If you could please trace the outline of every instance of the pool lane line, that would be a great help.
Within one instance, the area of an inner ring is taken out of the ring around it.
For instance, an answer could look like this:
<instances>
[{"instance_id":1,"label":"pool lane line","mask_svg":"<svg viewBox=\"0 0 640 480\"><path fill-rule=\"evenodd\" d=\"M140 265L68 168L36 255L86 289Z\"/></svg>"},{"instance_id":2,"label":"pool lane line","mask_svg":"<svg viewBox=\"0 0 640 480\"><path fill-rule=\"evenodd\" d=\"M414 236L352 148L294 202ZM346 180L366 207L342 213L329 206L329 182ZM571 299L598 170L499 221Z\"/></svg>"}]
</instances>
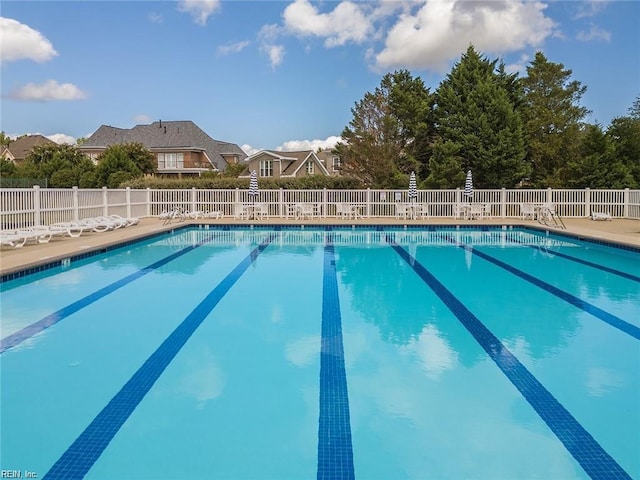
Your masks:
<instances>
[{"instance_id":1,"label":"pool lane line","mask_svg":"<svg viewBox=\"0 0 640 480\"><path fill-rule=\"evenodd\" d=\"M638 276L625 272L577 257L567 254L550 250L545 250L545 252L551 255L559 257L612 274L619 276L626 279L640 283L640 276ZM507 241L521 245L526 246L535 250L539 250L543 247L539 245L533 245L529 244L525 241L511 238L507 238Z\"/></svg>"},{"instance_id":2,"label":"pool lane line","mask_svg":"<svg viewBox=\"0 0 640 480\"><path fill-rule=\"evenodd\" d=\"M272 233L237 265L189 314L173 331L134 374L62 455L45 475L44 479L83 479L116 434L157 380L195 331L243 274L275 237Z\"/></svg>"},{"instance_id":3,"label":"pool lane line","mask_svg":"<svg viewBox=\"0 0 640 480\"><path fill-rule=\"evenodd\" d=\"M446 235L445 238L453 244L491 263L526 281L546 291L570 304L575 306L621 331L635 338L640 340L640 328L596 306L521 270L506 263L473 247L459 242L454 238Z\"/></svg>"},{"instance_id":4,"label":"pool lane line","mask_svg":"<svg viewBox=\"0 0 640 480\"><path fill-rule=\"evenodd\" d=\"M328 233L324 250L321 344L320 363L320 388L317 479L355 479L354 469L348 393L344 357L340 307L335 256L332 234Z\"/></svg>"},{"instance_id":5,"label":"pool lane line","mask_svg":"<svg viewBox=\"0 0 640 480\"><path fill-rule=\"evenodd\" d=\"M0 354L16 346L35 335L52 326L71 315L132 282L178 258L187 253L213 240L216 235L212 235L194 244L178 251L156 262L110 284L78 300L47 316L0 340Z\"/></svg>"},{"instance_id":6,"label":"pool lane line","mask_svg":"<svg viewBox=\"0 0 640 480\"><path fill-rule=\"evenodd\" d=\"M613 459L593 437L540 382L519 360L465 305L416 259L390 237L387 237L387 242L441 300L473 337L543 420L590 477L595 480L624 479L631 479L630 475Z\"/></svg>"}]
</instances>

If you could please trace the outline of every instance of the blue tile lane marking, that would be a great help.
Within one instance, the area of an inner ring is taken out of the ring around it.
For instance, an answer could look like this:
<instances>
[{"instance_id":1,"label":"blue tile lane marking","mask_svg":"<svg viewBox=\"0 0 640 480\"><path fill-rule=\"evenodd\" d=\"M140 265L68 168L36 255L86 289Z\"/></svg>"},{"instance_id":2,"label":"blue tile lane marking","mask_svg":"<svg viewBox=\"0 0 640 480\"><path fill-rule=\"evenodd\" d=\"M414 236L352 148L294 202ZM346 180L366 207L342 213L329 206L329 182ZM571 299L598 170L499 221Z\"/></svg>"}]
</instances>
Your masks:
<instances>
[{"instance_id":1,"label":"blue tile lane marking","mask_svg":"<svg viewBox=\"0 0 640 480\"><path fill-rule=\"evenodd\" d=\"M572 261L587 266L622 277L626 279L640 283L640 276L638 276L599 264L563 253L550 250L546 250L545 253ZM507 238L508 241L526 246L535 250L539 250L540 247L535 245L529 245L526 241L522 240Z\"/></svg>"},{"instance_id":2,"label":"blue tile lane marking","mask_svg":"<svg viewBox=\"0 0 640 480\"><path fill-rule=\"evenodd\" d=\"M386 241L443 302L475 339L554 433L585 471L593 479L632 479L627 473L599 444L518 359L509 349L505 347L479 319L419 262L388 236Z\"/></svg>"},{"instance_id":3,"label":"blue tile lane marking","mask_svg":"<svg viewBox=\"0 0 640 480\"><path fill-rule=\"evenodd\" d=\"M166 257L121 279L114 282L74 302L28 326L6 337L0 341L0 354L18 345L29 338L37 334L89 305L132 282L189 252L200 246L211 241L215 237L211 236L193 245L189 246Z\"/></svg>"},{"instance_id":4,"label":"blue tile lane marking","mask_svg":"<svg viewBox=\"0 0 640 480\"><path fill-rule=\"evenodd\" d=\"M478 250L478 247L473 247L460 243L455 239L445 235L444 238L459 247L479 257L484 259L505 270L575 306L627 334L635 338L640 340L640 328L631 324L616 316L596 306L573 295L529 274Z\"/></svg>"},{"instance_id":5,"label":"blue tile lane marking","mask_svg":"<svg viewBox=\"0 0 640 480\"><path fill-rule=\"evenodd\" d=\"M328 234L324 251L323 287L322 308L322 326L320 378L320 404L318 440L318 458L317 479L355 479L354 470L348 394L344 358L340 307L334 249L331 234Z\"/></svg>"},{"instance_id":6,"label":"blue tile lane marking","mask_svg":"<svg viewBox=\"0 0 640 480\"><path fill-rule=\"evenodd\" d=\"M168 337L134 374L74 442L63 454L47 473L44 479L82 479L97 460L124 423L173 359L191 336L209 314L259 255L275 239L275 234L271 234L236 266L196 307Z\"/></svg>"}]
</instances>

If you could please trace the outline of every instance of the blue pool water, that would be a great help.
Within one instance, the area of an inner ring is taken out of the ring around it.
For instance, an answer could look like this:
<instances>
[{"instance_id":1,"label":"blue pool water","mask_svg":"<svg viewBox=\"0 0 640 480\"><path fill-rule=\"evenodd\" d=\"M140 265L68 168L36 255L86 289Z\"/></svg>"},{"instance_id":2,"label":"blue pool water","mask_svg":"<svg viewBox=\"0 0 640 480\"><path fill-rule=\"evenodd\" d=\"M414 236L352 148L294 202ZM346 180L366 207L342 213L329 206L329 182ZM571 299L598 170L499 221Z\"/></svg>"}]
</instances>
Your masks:
<instances>
[{"instance_id":1,"label":"blue pool water","mask_svg":"<svg viewBox=\"0 0 640 480\"><path fill-rule=\"evenodd\" d=\"M299 228L283 229L183 229L2 283L0 468L7 474L35 472L39 478L136 479L278 479L301 478L415 479L640 478L640 253L532 230L506 229Z\"/></svg>"}]
</instances>

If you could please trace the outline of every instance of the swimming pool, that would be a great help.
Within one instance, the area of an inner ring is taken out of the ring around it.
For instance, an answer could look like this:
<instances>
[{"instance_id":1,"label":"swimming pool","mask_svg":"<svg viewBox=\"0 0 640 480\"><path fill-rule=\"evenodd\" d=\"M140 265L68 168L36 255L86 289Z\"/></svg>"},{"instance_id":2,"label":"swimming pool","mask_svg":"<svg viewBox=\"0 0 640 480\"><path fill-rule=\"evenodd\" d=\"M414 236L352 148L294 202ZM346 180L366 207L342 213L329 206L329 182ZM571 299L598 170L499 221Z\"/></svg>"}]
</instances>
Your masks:
<instances>
[{"instance_id":1,"label":"swimming pool","mask_svg":"<svg viewBox=\"0 0 640 480\"><path fill-rule=\"evenodd\" d=\"M1 408L0 466L4 472L36 473L39 478L148 479L173 478L416 478L640 478L640 253L528 229L506 228L279 228L186 228L2 283Z\"/></svg>"}]
</instances>

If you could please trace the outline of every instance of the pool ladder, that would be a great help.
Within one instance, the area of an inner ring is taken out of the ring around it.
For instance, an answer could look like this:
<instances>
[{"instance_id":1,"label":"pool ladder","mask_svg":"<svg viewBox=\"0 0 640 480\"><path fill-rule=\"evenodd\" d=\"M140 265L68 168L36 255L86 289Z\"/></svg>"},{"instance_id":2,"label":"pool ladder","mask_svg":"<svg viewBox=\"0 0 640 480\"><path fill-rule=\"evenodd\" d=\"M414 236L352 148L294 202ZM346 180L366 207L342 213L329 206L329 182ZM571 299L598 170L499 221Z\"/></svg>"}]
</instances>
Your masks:
<instances>
[{"instance_id":1,"label":"pool ladder","mask_svg":"<svg viewBox=\"0 0 640 480\"><path fill-rule=\"evenodd\" d=\"M548 207L543 207L540 212L538 216L538 222L546 226L559 228L566 230L566 227L561 217L557 213L554 208Z\"/></svg>"}]
</instances>

